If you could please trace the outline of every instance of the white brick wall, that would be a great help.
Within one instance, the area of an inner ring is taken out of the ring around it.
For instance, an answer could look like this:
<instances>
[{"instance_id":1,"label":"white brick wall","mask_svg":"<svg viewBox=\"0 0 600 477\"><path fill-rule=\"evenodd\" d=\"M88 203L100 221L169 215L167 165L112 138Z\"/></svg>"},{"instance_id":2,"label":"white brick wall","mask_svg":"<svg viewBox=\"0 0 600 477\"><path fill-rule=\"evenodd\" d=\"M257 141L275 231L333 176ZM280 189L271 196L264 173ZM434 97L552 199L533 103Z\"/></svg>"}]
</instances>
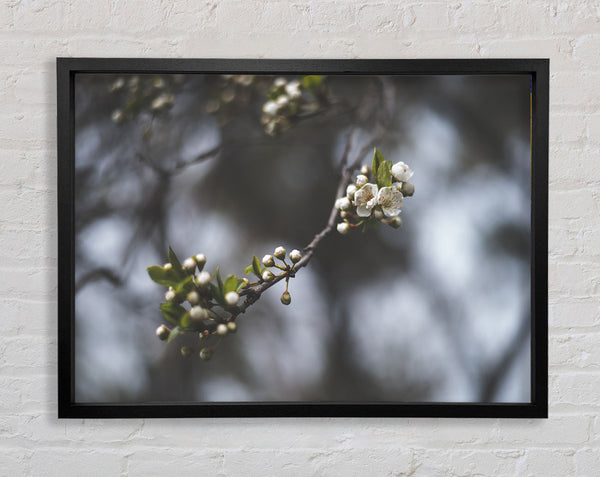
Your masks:
<instances>
[{"instance_id":1,"label":"white brick wall","mask_svg":"<svg viewBox=\"0 0 600 477\"><path fill-rule=\"evenodd\" d=\"M4 332L0 341L0 476L221 475L407 475L422 476L455 475L535 476L600 475L600 253L600 5L598 1L488 0L453 2L417 0L403 3L389 0L241 0L121 1L117 0L61 1L4 0L0 6L0 202L0 312ZM55 56L407 58L458 57L551 57L550 192L550 418L546 421L401 419L276 419L60 421L56 419L56 217Z\"/></svg>"}]
</instances>

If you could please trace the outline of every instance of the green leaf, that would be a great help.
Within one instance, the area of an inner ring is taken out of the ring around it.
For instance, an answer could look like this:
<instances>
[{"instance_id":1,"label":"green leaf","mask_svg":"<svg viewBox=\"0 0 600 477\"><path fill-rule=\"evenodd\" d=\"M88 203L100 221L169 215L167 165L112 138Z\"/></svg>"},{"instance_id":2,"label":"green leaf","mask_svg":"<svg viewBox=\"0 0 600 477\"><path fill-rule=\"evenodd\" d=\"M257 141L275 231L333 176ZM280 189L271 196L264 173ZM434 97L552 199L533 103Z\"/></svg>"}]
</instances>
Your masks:
<instances>
[{"instance_id":1,"label":"green leaf","mask_svg":"<svg viewBox=\"0 0 600 477\"><path fill-rule=\"evenodd\" d=\"M219 287L212 283L209 283L209 288L211 292L212 297L222 306L226 306L225 300L224 299L224 295Z\"/></svg>"},{"instance_id":2,"label":"green leaf","mask_svg":"<svg viewBox=\"0 0 600 477\"><path fill-rule=\"evenodd\" d=\"M376 181L379 188L388 187L392 185L391 171L392 163L384 160L379 166L376 177Z\"/></svg>"},{"instance_id":3,"label":"green leaf","mask_svg":"<svg viewBox=\"0 0 600 477\"><path fill-rule=\"evenodd\" d=\"M323 84L323 80L324 80L323 76L317 75L307 75L302 78L301 83L304 88L312 92L318 92L321 88Z\"/></svg>"},{"instance_id":4,"label":"green leaf","mask_svg":"<svg viewBox=\"0 0 600 477\"><path fill-rule=\"evenodd\" d=\"M218 287L219 288L222 293L224 285L222 279L220 275L219 266L217 266L216 269L215 275L216 275Z\"/></svg>"},{"instance_id":5,"label":"green leaf","mask_svg":"<svg viewBox=\"0 0 600 477\"><path fill-rule=\"evenodd\" d=\"M181 327L177 326L174 328L173 328L167 340L167 342L171 342L173 340L180 334L184 332Z\"/></svg>"},{"instance_id":6,"label":"green leaf","mask_svg":"<svg viewBox=\"0 0 600 477\"><path fill-rule=\"evenodd\" d=\"M169 262L170 262L172 266L172 270L174 270L177 276L181 279L187 276L187 273L184 271L182 266L180 262L175 253L169 245L168 256Z\"/></svg>"},{"instance_id":7,"label":"green leaf","mask_svg":"<svg viewBox=\"0 0 600 477\"><path fill-rule=\"evenodd\" d=\"M193 276L189 275L188 276L178 283L173 287L177 295L181 295L185 296L194 288L193 285Z\"/></svg>"},{"instance_id":8,"label":"green leaf","mask_svg":"<svg viewBox=\"0 0 600 477\"><path fill-rule=\"evenodd\" d=\"M244 284L244 280L237 277L233 274L230 274L226 279L224 283L224 288L223 292L225 296L229 292L233 291L238 292Z\"/></svg>"},{"instance_id":9,"label":"green leaf","mask_svg":"<svg viewBox=\"0 0 600 477\"><path fill-rule=\"evenodd\" d=\"M168 287L176 287L180 281L179 275L176 271L172 269L166 270L160 266L152 266L147 268L148 273L151 279L155 282L161 285Z\"/></svg>"},{"instance_id":10,"label":"green leaf","mask_svg":"<svg viewBox=\"0 0 600 477\"><path fill-rule=\"evenodd\" d=\"M179 325L183 316L183 315L187 313L186 309L182 307L182 306L172 302L160 303L160 308L163 315L167 321L175 325Z\"/></svg>"},{"instance_id":11,"label":"green leaf","mask_svg":"<svg viewBox=\"0 0 600 477\"><path fill-rule=\"evenodd\" d=\"M380 165L385 162L385 159L382 153L376 148L374 150L374 154L372 164L372 171L373 177L377 178L377 176L378 170Z\"/></svg>"},{"instance_id":12,"label":"green leaf","mask_svg":"<svg viewBox=\"0 0 600 477\"><path fill-rule=\"evenodd\" d=\"M183 316L180 321L180 326L183 328L190 328L192 325L192 320L190 315L189 312L186 312Z\"/></svg>"},{"instance_id":13,"label":"green leaf","mask_svg":"<svg viewBox=\"0 0 600 477\"><path fill-rule=\"evenodd\" d=\"M248 275L253 272L253 266L252 264L248 266L244 269L245 274Z\"/></svg>"},{"instance_id":14,"label":"green leaf","mask_svg":"<svg viewBox=\"0 0 600 477\"><path fill-rule=\"evenodd\" d=\"M252 264L253 272L256 276L260 278L261 276L261 265L259 259L254 255L252 260Z\"/></svg>"}]
</instances>

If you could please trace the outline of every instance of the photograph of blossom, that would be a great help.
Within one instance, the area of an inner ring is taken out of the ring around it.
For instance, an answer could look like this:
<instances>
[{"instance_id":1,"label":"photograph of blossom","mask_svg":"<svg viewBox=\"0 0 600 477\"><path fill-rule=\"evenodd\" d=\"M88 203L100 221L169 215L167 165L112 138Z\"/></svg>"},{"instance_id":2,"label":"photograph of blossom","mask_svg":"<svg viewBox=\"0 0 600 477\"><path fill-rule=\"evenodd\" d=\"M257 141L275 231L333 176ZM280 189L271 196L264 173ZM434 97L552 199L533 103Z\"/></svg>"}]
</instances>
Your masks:
<instances>
[{"instance_id":1,"label":"photograph of blossom","mask_svg":"<svg viewBox=\"0 0 600 477\"><path fill-rule=\"evenodd\" d=\"M531 78L529 74L381 75L307 74L155 74L77 73L74 80L75 230L74 402L83 403L325 402L330 403L531 403Z\"/></svg>"}]
</instances>

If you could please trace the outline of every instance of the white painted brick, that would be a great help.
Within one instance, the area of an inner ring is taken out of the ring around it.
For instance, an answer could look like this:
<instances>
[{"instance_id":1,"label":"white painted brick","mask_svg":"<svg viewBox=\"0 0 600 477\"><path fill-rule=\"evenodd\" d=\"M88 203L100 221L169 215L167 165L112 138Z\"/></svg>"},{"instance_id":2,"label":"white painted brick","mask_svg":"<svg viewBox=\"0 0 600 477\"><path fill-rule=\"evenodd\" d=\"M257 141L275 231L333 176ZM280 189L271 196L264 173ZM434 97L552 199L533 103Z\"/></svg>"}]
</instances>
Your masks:
<instances>
[{"instance_id":1,"label":"white painted brick","mask_svg":"<svg viewBox=\"0 0 600 477\"><path fill-rule=\"evenodd\" d=\"M416 476L477 475L596 475L600 466L600 391L600 277L600 15L597 1L531 0L447 2L426 0L405 3L388 0L207 0L182 2L9 0L0 4L0 204L0 314L4 333L0 339L0 476L41 475L223 475L412 475ZM335 58L546 57L551 59L549 288L550 362L550 420L379 419L73 420L56 420L56 216L55 57L80 56Z\"/></svg>"}]
</instances>

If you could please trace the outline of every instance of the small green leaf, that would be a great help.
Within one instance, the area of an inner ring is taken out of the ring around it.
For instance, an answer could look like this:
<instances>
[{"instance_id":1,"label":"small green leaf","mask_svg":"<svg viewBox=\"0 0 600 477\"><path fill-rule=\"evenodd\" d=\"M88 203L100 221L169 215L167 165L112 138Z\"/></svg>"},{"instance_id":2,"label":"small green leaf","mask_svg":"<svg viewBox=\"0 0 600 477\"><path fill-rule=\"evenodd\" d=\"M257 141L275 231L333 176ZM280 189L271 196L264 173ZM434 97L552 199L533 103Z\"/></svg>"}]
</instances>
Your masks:
<instances>
[{"instance_id":1,"label":"small green leaf","mask_svg":"<svg viewBox=\"0 0 600 477\"><path fill-rule=\"evenodd\" d=\"M303 87L308 90L314 93L318 92L321 88L323 84L323 76L317 75L308 75L303 77L301 82Z\"/></svg>"},{"instance_id":2,"label":"small green leaf","mask_svg":"<svg viewBox=\"0 0 600 477\"><path fill-rule=\"evenodd\" d=\"M182 266L175 253L169 245L168 254L168 258L173 267L177 269L182 269Z\"/></svg>"},{"instance_id":3,"label":"small green leaf","mask_svg":"<svg viewBox=\"0 0 600 477\"><path fill-rule=\"evenodd\" d=\"M372 173L375 178L377 178L377 176L378 170L380 165L385 162L385 159L382 153L376 148L374 150L374 154L372 164Z\"/></svg>"},{"instance_id":4,"label":"small green leaf","mask_svg":"<svg viewBox=\"0 0 600 477\"><path fill-rule=\"evenodd\" d=\"M384 160L379 166L376 177L376 181L379 188L388 187L392 185L391 173L391 169L392 163Z\"/></svg>"},{"instance_id":5,"label":"small green leaf","mask_svg":"<svg viewBox=\"0 0 600 477\"><path fill-rule=\"evenodd\" d=\"M175 326L177 327L173 328L167 340L167 342L171 342L173 340L180 334L184 332L179 326Z\"/></svg>"},{"instance_id":6,"label":"small green leaf","mask_svg":"<svg viewBox=\"0 0 600 477\"><path fill-rule=\"evenodd\" d=\"M224 288L223 292L225 296L228 292L235 291L237 292L239 290L239 286L244 283L244 281L238 278L233 274L230 274L226 279L224 283Z\"/></svg>"},{"instance_id":7,"label":"small green leaf","mask_svg":"<svg viewBox=\"0 0 600 477\"><path fill-rule=\"evenodd\" d=\"M216 269L215 274L217 281L218 286L221 291L222 293L224 285L222 279L220 275L219 266L217 266Z\"/></svg>"},{"instance_id":8,"label":"small green leaf","mask_svg":"<svg viewBox=\"0 0 600 477\"><path fill-rule=\"evenodd\" d=\"M179 283L180 279L179 275L172 269L166 270L160 266L152 266L147 268L148 273L151 279L155 282L161 285L168 287L175 287Z\"/></svg>"},{"instance_id":9,"label":"small green leaf","mask_svg":"<svg viewBox=\"0 0 600 477\"><path fill-rule=\"evenodd\" d=\"M262 276L261 275L261 265L259 259L254 254L252 261L253 273L258 277Z\"/></svg>"},{"instance_id":10,"label":"small green leaf","mask_svg":"<svg viewBox=\"0 0 600 477\"><path fill-rule=\"evenodd\" d=\"M209 288L211 292L212 297L222 306L226 306L225 300L224 299L224 295L219 287L212 283L209 283Z\"/></svg>"},{"instance_id":11,"label":"small green leaf","mask_svg":"<svg viewBox=\"0 0 600 477\"><path fill-rule=\"evenodd\" d=\"M252 264L248 266L244 269L245 274L248 275L252 272L253 272L253 266Z\"/></svg>"},{"instance_id":12,"label":"small green leaf","mask_svg":"<svg viewBox=\"0 0 600 477\"><path fill-rule=\"evenodd\" d=\"M182 317L180 321L180 326L183 328L190 328L192 324L191 316L190 316L189 312L186 312Z\"/></svg>"},{"instance_id":13,"label":"small green leaf","mask_svg":"<svg viewBox=\"0 0 600 477\"><path fill-rule=\"evenodd\" d=\"M194 288L193 285L193 276L189 275L188 276L178 283L177 284L174 288L176 294L185 296Z\"/></svg>"},{"instance_id":14,"label":"small green leaf","mask_svg":"<svg viewBox=\"0 0 600 477\"><path fill-rule=\"evenodd\" d=\"M179 325L182 317L187 313L186 309L182 307L182 306L172 302L160 303L160 308L163 315L167 321L175 325Z\"/></svg>"}]
</instances>

